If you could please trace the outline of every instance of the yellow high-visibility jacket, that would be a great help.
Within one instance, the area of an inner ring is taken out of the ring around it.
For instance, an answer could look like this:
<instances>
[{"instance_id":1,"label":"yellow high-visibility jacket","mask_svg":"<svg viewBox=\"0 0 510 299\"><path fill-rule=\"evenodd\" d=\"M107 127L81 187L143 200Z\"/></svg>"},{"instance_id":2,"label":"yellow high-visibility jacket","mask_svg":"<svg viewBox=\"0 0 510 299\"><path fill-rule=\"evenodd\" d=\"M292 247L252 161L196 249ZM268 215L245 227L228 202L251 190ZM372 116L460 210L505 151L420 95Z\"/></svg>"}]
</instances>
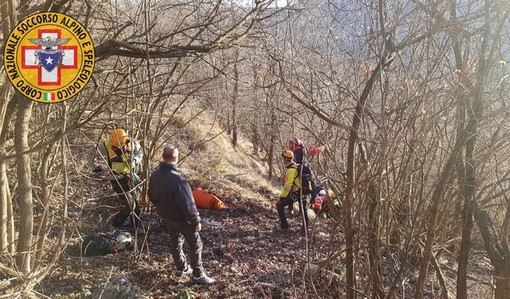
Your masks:
<instances>
[{"instance_id":1,"label":"yellow high-visibility jacket","mask_svg":"<svg viewBox=\"0 0 510 299\"><path fill-rule=\"evenodd\" d=\"M130 167L137 167L141 162L143 156L140 144L136 141L129 139L132 144L132 151L129 151L123 154L122 157L118 157L113 149L110 141L108 140L104 141L103 145L106 150L109 167L115 172L121 174L127 173L130 169Z\"/></svg>"},{"instance_id":2,"label":"yellow high-visibility jacket","mask_svg":"<svg viewBox=\"0 0 510 299\"><path fill-rule=\"evenodd\" d=\"M280 198L284 198L288 196L290 194L288 193L293 193L299 191L301 186L301 180L299 177L297 164L293 162L290 162L286 167L286 171L283 180L283 189L280 195Z\"/></svg>"}]
</instances>

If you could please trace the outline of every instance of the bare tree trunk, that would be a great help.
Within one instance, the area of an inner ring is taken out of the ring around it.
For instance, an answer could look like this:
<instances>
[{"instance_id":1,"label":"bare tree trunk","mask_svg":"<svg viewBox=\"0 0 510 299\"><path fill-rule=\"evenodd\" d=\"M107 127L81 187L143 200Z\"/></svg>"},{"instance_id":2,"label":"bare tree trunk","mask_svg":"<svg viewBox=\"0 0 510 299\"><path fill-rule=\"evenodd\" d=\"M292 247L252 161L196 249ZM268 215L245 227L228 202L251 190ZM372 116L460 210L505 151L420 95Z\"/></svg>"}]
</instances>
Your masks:
<instances>
[{"instance_id":1,"label":"bare tree trunk","mask_svg":"<svg viewBox=\"0 0 510 299\"><path fill-rule=\"evenodd\" d=\"M31 272L31 260L32 254L31 250L33 235L34 218L33 209L32 186L30 154L24 152L29 150L28 134L29 130L29 122L32 110L32 101L18 94L14 99L18 101L18 110L15 131L15 147L17 155L16 159L16 163L18 187L18 202L20 214L19 230L19 234L17 246L17 250L18 254L16 260L18 268L22 273L27 274Z\"/></svg>"},{"instance_id":2,"label":"bare tree trunk","mask_svg":"<svg viewBox=\"0 0 510 299\"><path fill-rule=\"evenodd\" d=\"M423 253L418 280L416 281L415 299L422 299L429 265L432 257L432 249L435 238L435 235L439 210L439 205L441 201L449 179L453 173L456 159L459 154L460 156L464 141L458 136L456 143L445 166L442 171L433 191L431 202L431 206L428 213L431 216L427 222L427 226L425 246Z\"/></svg>"},{"instance_id":3,"label":"bare tree trunk","mask_svg":"<svg viewBox=\"0 0 510 299\"><path fill-rule=\"evenodd\" d=\"M497 267L496 268L495 274L496 278L496 290L494 299L508 299L508 297L510 293L510 264L507 259L505 263Z\"/></svg>"},{"instance_id":4,"label":"bare tree trunk","mask_svg":"<svg viewBox=\"0 0 510 299\"><path fill-rule=\"evenodd\" d=\"M0 128L0 252L7 252L12 253L15 251L14 238L14 222L12 201L7 173L7 162L4 157L7 153L5 147L5 142L7 133L13 112L16 107L15 101L6 101L2 102L7 106L5 110L5 117L0 120L1 125Z\"/></svg>"},{"instance_id":5,"label":"bare tree trunk","mask_svg":"<svg viewBox=\"0 0 510 299\"><path fill-rule=\"evenodd\" d=\"M493 266L495 266L496 271L496 284L495 299L500 299L507 298L510 293L510 244L509 240L510 236L510 199L506 197L507 206L506 207L506 213L503 222L502 228L500 233L500 237L502 245L502 249L499 251L505 253L504 263L493 263ZM485 237L484 240L488 240Z\"/></svg>"},{"instance_id":6,"label":"bare tree trunk","mask_svg":"<svg viewBox=\"0 0 510 299\"><path fill-rule=\"evenodd\" d=\"M353 249L354 243L354 235L352 215L352 211L355 177L355 156L354 158L355 145L357 138L357 129L359 126L360 118L360 114L358 114L358 110L363 111L359 104L355 114L353 124L353 128L350 134L349 139L347 166L346 195L345 194L344 217L345 238L346 248L346 278L347 288L346 297L349 299L353 299L355 294L354 290L356 282L355 278L354 261L354 253Z\"/></svg>"},{"instance_id":7,"label":"bare tree trunk","mask_svg":"<svg viewBox=\"0 0 510 299\"><path fill-rule=\"evenodd\" d=\"M250 137L253 147L253 154L257 155L256 154L260 151L258 150L263 148L260 145L259 134L259 130L256 122L248 120L250 123L251 133ZM258 94L257 93L258 89L256 84L253 84L252 95L253 98L249 99L254 103L257 103L257 98ZM257 71L255 68L253 71L253 82L257 82ZM257 104L254 105L258 106Z\"/></svg>"},{"instance_id":8,"label":"bare tree trunk","mask_svg":"<svg viewBox=\"0 0 510 299\"><path fill-rule=\"evenodd\" d=\"M460 245L458 261L457 282L457 299L464 299L468 298L467 293L467 269L469 256L469 252L471 247L471 235L473 227L473 219L472 198L470 197L466 197L464 202L463 221L462 232L462 236Z\"/></svg>"},{"instance_id":9,"label":"bare tree trunk","mask_svg":"<svg viewBox=\"0 0 510 299\"><path fill-rule=\"evenodd\" d=\"M13 223L12 205L10 195L7 173L7 166L4 158L6 154L5 147L5 140L12 113L8 113L8 107L14 105L8 105L11 101L12 88L11 84L4 83L1 88L0 93L0 254L9 249L10 253L14 251L13 235ZM2 34L4 38L9 37L10 29L14 27L17 22L16 11L16 1L8 0L10 1L2 1L2 5L0 5L0 14L2 21ZM6 76L3 72L1 76ZM3 82L7 81L6 77Z\"/></svg>"},{"instance_id":10,"label":"bare tree trunk","mask_svg":"<svg viewBox=\"0 0 510 299\"><path fill-rule=\"evenodd\" d=\"M510 258L509 260L510 252L508 237L510 234L510 200L506 197L507 203L505 217L503 223L503 229L499 232L494 228L494 224L488 213L475 203L473 204L474 212L474 216L481 233L487 253L495 270L496 282L495 299L506 299L510 293ZM498 238L501 233L502 238ZM503 241L501 245L499 240Z\"/></svg>"},{"instance_id":11,"label":"bare tree trunk","mask_svg":"<svg viewBox=\"0 0 510 299\"><path fill-rule=\"evenodd\" d=\"M353 117L351 130L349 135L348 144L346 182L344 217L344 222L346 249L346 276L347 290L346 297L350 299L355 298L356 278L355 274L354 253L354 246L355 242L352 215L352 210L354 198L354 188L356 180L355 169L355 151L358 138L358 131L364 116L364 109L370 93L374 85L376 80L383 68L391 64L393 58L387 59L390 52L387 52L382 58L378 65L372 72L359 99L358 103L355 109L355 113Z\"/></svg>"},{"instance_id":12,"label":"bare tree trunk","mask_svg":"<svg viewBox=\"0 0 510 299\"><path fill-rule=\"evenodd\" d=\"M3 156L6 154L5 150L2 145L0 148L0 254L1 253L13 252L9 250L9 245L13 235L9 228L9 223L13 223L12 214L12 207L8 182L6 161L1 158Z\"/></svg>"},{"instance_id":13,"label":"bare tree trunk","mask_svg":"<svg viewBox=\"0 0 510 299\"><path fill-rule=\"evenodd\" d=\"M237 115L237 103L239 96L239 77L238 64L234 62L234 87L232 97L232 143L235 148L238 142L238 136L237 119L236 121ZM239 56L238 51L236 51L236 58Z\"/></svg>"},{"instance_id":14,"label":"bare tree trunk","mask_svg":"<svg viewBox=\"0 0 510 299\"><path fill-rule=\"evenodd\" d=\"M474 183L473 179L474 165L468 165L472 162L464 161L463 155L459 155L457 166L459 184L461 191L461 199L463 199L462 228L462 232L458 260L457 283L457 298L467 298L467 287L466 283L467 273L467 267L471 242L471 234L473 226L472 214L473 188L468 187L470 183ZM457 86L459 102L458 111L459 118L457 132L459 136L470 132L463 131L467 121L467 112L470 101L470 95L463 94L463 89L459 86ZM460 41L457 36L453 36L454 42L454 55L457 69L463 69L464 64L461 53L462 51ZM457 22L456 11L456 3L452 1L450 7L450 11L452 13L452 21ZM465 158L472 160L472 150L465 153Z\"/></svg>"},{"instance_id":15,"label":"bare tree trunk","mask_svg":"<svg viewBox=\"0 0 510 299\"><path fill-rule=\"evenodd\" d=\"M40 222L38 226L36 237L37 238L35 250L35 254L34 258L36 262L40 262L44 252L44 245L49 227L49 215L51 186L49 175L51 171L50 158L55 147L54 144L46 148L46 150L42 156L41 167L39 172L39 176L41 181L41 202L43 210Z\"/></svg>"},{"instance_id":16,"label":"bare tree trunk","mask_svg":"<svg viewBox=\"0 0 510 299\"><path fill-rule=\"evenodd\" d=\"M384 288L380 273L379 261L380 251L380 223L379 219L380 215L380 197L377 188L373 182L371 182L368 187L369 209L369 236L368 240L369 244L369 254L371 278L373 287L372 298L385 298Z\"/></svg>"},{"instance_id":17,"label":"bare tree trunk","mask_svg":"<svg viewBox=\"0 0 510 299\"><path fill-rule=\"evenodd\" d=\"M274 172L274 163L273 158L275 155L275 147L276 137L275 130L271 130L270 133L270 139L268 151L268 159L269 171L268 176L270 180L274 177L275 173ZM270 128L275 128L277 123L277 117L275 113L274 109L270 109ZM267 95L268 98L270 97L270 95ZM268 103L270 100L268 99ZM272 105L271 103L270 108Z\"/></svg>"},{"instance_id":18,"label":"bare tree trunk","mask_svg":"<svg viewBox=\"0 0 510 299\"><path fill-rule=\"evenodd\" d=\"M469 257L469 253L471 246L471 235L474 224L473 216L474 212L473 208L475 197L476 185L476 168L477 162L474 156L476 139L480 119L482 118L484 107L482 93L487 79L489 68L487 61L490 61L495 49L489 49L489 41L491 38L498 39L499 34L492 34L493 27L497 27L492 24L490 9L490 1L485 1L485 14L484 33L479 53L479 66L477 74L476 83L472 84L468 79L467 75L460 73L461 82L473 91L467 94L465 101L460 101L465 105L460 109L467 114L467 120L466 127L462 128L462 134L466 134L465 157L459 164L461 167L459 176L461 193L464 201L462 236L459 253L457 280L457 298L462 299L468 298L467 287L467 270ZM460 55L461 49L457 40L455 44L457 67L462 66ZM510 273L503 264L502 269L502 273ZM455 5L453 2L451 11L455 10ZM500 27L495 31L500 34ZM472 103L468 100L472 99ZM509 287L507 282L506 286Z\"/></svg>"}]
</instances>

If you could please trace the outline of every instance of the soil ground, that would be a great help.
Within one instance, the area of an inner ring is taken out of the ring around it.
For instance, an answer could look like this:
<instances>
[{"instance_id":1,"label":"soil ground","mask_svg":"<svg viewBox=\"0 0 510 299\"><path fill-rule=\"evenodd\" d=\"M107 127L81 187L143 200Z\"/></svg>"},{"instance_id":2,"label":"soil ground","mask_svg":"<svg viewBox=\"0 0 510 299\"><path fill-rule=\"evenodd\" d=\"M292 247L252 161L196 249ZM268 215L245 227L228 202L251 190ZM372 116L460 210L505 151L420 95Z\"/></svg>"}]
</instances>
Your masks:
<instances>
[{"instance_id":1,"label":"soil ground","mask_svg":"<svg viewBox=\"0 0 510 299\"><path fill-rule=\"evenodd\" d=\"M38 291L52 298L78 298L90 291L94 297L81 298L115 298L104 293L102 297L97 295L106 284L121 277L127 281L131 289L131 297L122 298L332 298L343 298L345 279L341 256L334 258L335 262L320 271L313 281L304 275L307 258L316 263L343 246L341 228L333 219L314 219L307 235L301 230L301 219L297 216L290 218L291 229L287 232L277 232L278 216L269 201L265 203L233 197L222 197L230 208L219 210L200 210L204 225L201 234L204 246L203 261L206 272L218 281L213 285L203 286L193 284L188 277L178 278L170 255L168 236L158 217L152 212L143 213L143 221L148 229L146 235L138 235L136 242L138 248L106 256L80 257L76 248L79 241L67 250L54 272L38 286ZM83 216L82 236L94 232L108 230L108 218L116 209L117 201L113 196L101 200L88 203L85 207L86 212ZM479 262L471 267L470 298L490 298L490 290L485 284L490 274L489 265ZM416 273L409 270L406 286L397 291L397 298L412 298L414 293L412 287ZM440 298L439 285L433 282L428 287L427 298ZM448 286L455 286L454 271L444 271ZM473 259L481 261L480 254ZM363 283L363 278L359 276L358 281Z\"/></svg>"},{"instance_id":2,"label":"soil ground","mask_svg":"<svg viewBox=\"0 0 510 299\"><path fill-rule=\"evenodd\" d=\"M307 237L301 229L301 222L299 214L288 219L292 227L286 232L275 232L278 221L277 212L257 203L241 201L231 204L227 201L229 209L213 210L200 210L203 223L201 234L203 245L203 261L206 272L218 281L213 285L201 286L193 284L188 277L182 278L177 276L169 250L169 239L164 227L155 213L144 213L143 218L145 224L149 224L146 235L137 235L138 250L130 250L114 255L87 257L80 257L77 248L79 241L66 252L62 265L41 286L41 292L53 298L66 296L79 298L79 293L84 289L93 290L122 275L140 288L141 298L177 298L183 294L191 292L197 298L301 298L298 281L302 280L302 271L306 256L306 238L318 240L322 243L327 242L325 234L316 235L311 227ZM111 198L101 204L103 211L92 208L97 219L106 219L117 201ZM83 230L93 233L100 224L91 222L91 227Z\"/></svg>"}]
</instances>

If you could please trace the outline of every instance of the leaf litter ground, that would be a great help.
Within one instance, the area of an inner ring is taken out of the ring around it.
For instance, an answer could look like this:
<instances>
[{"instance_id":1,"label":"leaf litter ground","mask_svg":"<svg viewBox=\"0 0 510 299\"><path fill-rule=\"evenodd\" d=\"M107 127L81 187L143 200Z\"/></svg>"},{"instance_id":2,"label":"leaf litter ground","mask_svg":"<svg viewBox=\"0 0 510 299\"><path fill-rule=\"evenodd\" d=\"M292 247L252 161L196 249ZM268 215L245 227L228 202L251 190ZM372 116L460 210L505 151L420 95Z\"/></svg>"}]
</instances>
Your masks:
<instances>
[{"instance_id":1,"label":"leaf litter ground","mask_svg":"<svg viewBox=\"0 0 510 299\"><path fill-rule=\"evenodd\" d=\"M120 277L129 281L129 296L120 298L313 298L341 298L345 290L341 254L332 258L336 262L324 269L311 281L304 273L307 258L314 262L324 260L327 256L338 252L339 246L344 247L341 229L332 219L314 219L306 237L302 230L300 215L289 218L291 229L287 232L277 232L278 217L272 205L251 200L239 200L233 197L222 197L230 208L219 210L199 210L204 223L201 235L204 246L203 253L203 262L206 273L217 280L216 284L204 286L192 284L189 277L179 277L174 267L169 248L169 238L155 212L143 213L144 224L149 227L146 234L137 236L137 248L114 255L94 257L80 257L77 248L78 238L75 245L70 246L51 275L38 286L38 291L52 298L79 298L89 291L94 295L87 298L113 298L100 292L106 284ZM108 219L116 210L117 201L113 196L98 202L92 202L85 207L86 211L83 216L82 235L99 231L108 231ZM490 272L488 265L477 264L471 273L476 273L475 281L485 281ZM487 298L487 288L480 288L480 284L473 282L472 298ZM412 284L415 274L410 269L408 275ZM451 281L453 286L455 277L451 275L444 276ZM393 269L383 269L384 272L392 273ZM363 278L359 276L358 281L363 284ZM426 298L435 298L433 293Z\"/></svg>"}]
</instances>

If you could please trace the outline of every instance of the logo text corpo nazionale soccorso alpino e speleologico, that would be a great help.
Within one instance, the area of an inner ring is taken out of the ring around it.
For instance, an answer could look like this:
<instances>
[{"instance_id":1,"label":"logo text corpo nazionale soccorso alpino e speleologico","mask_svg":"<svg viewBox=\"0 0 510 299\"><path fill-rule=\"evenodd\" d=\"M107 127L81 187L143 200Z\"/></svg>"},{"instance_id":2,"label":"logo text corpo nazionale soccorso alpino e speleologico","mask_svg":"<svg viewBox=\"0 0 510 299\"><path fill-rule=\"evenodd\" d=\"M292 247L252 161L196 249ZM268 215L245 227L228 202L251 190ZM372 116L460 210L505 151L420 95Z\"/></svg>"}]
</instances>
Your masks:
<instances>
[{"instance_id":1,"label":"logo text corpo nazionale soccorso alpino e speleologico","mask_svg":"<svg viewBox=\"0 0 510 299\"><path fill-rule=\"evenodd\" d=\"M17 90L29 99L40 102L62 102L74 96L81 91L91 78L94 66L95 56L94 48L91 37L85 28L76 20L66 15L52 12L43 12L29 16L17 24L6 40L4 54L4 65L8 78Z\"/></svg>"}]
</instances>

